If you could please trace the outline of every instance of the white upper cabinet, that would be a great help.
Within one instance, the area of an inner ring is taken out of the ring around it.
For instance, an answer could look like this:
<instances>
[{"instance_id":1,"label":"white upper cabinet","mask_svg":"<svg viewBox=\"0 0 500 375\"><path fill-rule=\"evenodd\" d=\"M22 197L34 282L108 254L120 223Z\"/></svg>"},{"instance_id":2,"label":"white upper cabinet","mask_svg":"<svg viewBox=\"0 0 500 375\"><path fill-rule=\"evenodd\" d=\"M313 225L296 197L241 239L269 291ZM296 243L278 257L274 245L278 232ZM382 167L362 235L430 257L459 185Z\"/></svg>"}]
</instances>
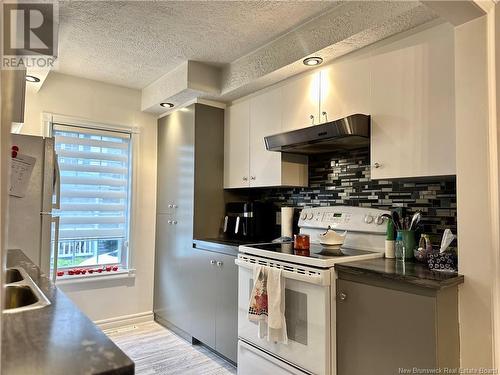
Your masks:
<instances>
[{"instance_id":1,"label":"white upper cabinet","mask_svg":"<svg viewBox=\"0 0 500 375\"><path fill-rule=\"evenodd\" d=\"M445 24L419 33L377 49L373 52L371 60L371 116L372 123L371 149L372 179L451 175L456 173L455 164L454 46L453 27Z\"/></svg>"},{"instance_id":2,"label":"white upper cabinet","mask_svg":"<svg viewBox=\"0 0 500 375\"><path fill-rule=\"evenodd\" d=\"M322 122L319 118L320 112L319 108L320 80L320 72L314 72L314 73L294 79L282 87L282 111L283 131L295 130L309 126L313 124L316 125Z\"/></svg>"},{"instance_id":3,"label":"white upper cabinet","mask_svg":"<svg viewBox=\"0 0 500 375\"><path fill-rule=\"evenodd\" d=\"M342 58L320 71L316 70L307 75L300 76L231 106L227 110L226 124L225 187L290 186L307 186L307 170L304 177L304 157L266 151L263 139L266 135L293 130L334 120L357 113L371 114L371 179L382 179L451 175L456 174L455 159L454 31L450 24L442 24L405 37L392 38Z\"/></svg>"},{"instance_id":4,"label":"white upper cabinet","mask_svg":"<svg viewBox=\"0 0 500 375\"><path fill-rule=\"evenodd\" d=\"M308 161L306 156L298 155L288 155L267 150L265 146L264 137L282 132L282 88L278 88L233 104L226 109L225 138L225 158L224 163L225 167L224 188L287 186L295 186L302 187L308 185Z\"/></svg>"},{"instance_id":5,"label":"white upper cabinet","mask_svg":"<svg viewBox=\"0 0 500 375\"><path fill-rule=\"evenodd\" d=\"M249 172L249 136L250 114L250 101L246 100L234 104L227 108L225 112L225 129L224 140L225 144L224 173L224 186L227 188L233 188L248 187L250 179Z\"/></svg>"},{"instance_id":6,"label":"white upper cabinet","mask_svg":"<svg viewBox=\"0 0 500 375\"><path fill-rule=\"evenodd\" d=\"M321 71L320 100L321 98L320 115L321 122L325 122L334 120L358 113L366 114L370 114L370 63L368 58L364 57L360 57L343 61L330 66Z\"/></svg>"},{"instance_id":7,"label":"white upper cabinet","mask_svg":"<svg viewBox=\"0 0 500 375\"><path fill-rule=\"evenodd\" d=\"M251 186L277 186L281 185L281 153L268 151L265 146L264 137L270 135L280 133L282 128L282 117L281 113L282 105L282 89L275 89L254 97L250 101L250 134L249 138L250 148L250 182Z\"/></svg>"}]
</instances>

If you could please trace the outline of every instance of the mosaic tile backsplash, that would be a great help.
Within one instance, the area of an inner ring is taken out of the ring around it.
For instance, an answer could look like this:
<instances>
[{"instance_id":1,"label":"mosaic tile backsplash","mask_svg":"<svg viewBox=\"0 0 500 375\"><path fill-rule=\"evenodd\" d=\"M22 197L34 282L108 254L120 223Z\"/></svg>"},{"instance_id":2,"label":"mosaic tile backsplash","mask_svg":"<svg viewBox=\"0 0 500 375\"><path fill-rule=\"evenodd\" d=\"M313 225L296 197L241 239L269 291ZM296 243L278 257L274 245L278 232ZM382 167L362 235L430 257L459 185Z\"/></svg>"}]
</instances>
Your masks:
<instances>
[{"instance_id":1,"label":"mosaic tile backsplash","mask_svg":"<svg viewBox=\"0 0 500 375\"><path fill-rule=\"evenodd\" d=\"M297 206L295 207L342 205L361 206L385 209L401 208L410 214L418 210L423 213L421 222L422 232L430 234L434 244L439 244L444 229L449 228L456 234L457 229L456 210L456 177L428 178L420 178L412 180L370 180L370 158L368 149L364 149L342 154L332 154L325 156L315 156L309 158L309 187L288 189L284 188L263 189L252 193L252 198L274 202L278 206Z\"/></svg>"}]
</instances>

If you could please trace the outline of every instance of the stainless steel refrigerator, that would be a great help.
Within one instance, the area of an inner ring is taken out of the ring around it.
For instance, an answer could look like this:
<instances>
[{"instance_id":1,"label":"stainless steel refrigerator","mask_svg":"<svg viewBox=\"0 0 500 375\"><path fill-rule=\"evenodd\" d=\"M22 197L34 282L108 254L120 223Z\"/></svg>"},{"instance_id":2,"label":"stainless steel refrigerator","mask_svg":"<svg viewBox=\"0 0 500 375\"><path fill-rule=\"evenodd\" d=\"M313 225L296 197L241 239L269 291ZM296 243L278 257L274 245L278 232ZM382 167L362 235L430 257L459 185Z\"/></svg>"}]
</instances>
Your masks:
<instances>
[{"instance_id":1,"label":"stainless steel refrigerator","mask_svg":"<svg viewBox=\"0 0 500 375\"><path fill-rule=\"evenodd\" d=\"M12 134L11 142L13 146L17 146L19 154L34 158L33 168L26 185L26 189L23 198L9 194L7 226L7 249L21 249L34 263L38 264L43 272L49 275L52 268L56 271L56 267L51 267L51 262L56 265L57 259L58 235L59 229L59 217L55 215L53 210L60 208L60 184L59 171L53 138L46 138L28 135Z\"/></svg>"}]
</instances>

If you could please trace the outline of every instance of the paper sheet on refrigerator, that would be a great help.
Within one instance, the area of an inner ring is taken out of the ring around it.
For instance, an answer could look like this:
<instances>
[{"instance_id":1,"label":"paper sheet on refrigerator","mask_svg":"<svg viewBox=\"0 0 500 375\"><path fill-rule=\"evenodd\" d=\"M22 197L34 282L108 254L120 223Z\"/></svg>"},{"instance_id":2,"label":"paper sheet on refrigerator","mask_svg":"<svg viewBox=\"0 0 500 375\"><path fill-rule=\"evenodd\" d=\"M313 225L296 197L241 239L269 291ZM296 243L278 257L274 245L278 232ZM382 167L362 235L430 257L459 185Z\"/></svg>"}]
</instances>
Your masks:
<instances>
[{"instance_id":1,"label":"paper sheet on refrigerator","mask_svg":"<svg viewBox=\"0 0 500 375\"><path fill-rule=\"evenodd\" d=\"M21 198L25 196L30 180L33 169L36 162L36 158L26 155L18 154L16 158L11 158L10 181L9 195Z\"/></svg>"}]
</instances>

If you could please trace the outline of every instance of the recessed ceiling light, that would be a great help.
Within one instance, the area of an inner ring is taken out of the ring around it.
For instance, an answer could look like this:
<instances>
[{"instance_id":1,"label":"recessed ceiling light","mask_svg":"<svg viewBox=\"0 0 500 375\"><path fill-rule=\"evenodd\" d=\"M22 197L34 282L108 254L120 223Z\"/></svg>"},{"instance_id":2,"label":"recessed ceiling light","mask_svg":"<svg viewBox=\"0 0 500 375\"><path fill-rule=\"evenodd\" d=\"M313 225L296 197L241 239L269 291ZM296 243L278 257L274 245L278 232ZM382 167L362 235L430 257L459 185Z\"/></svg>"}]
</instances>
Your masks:
<instances>
[{"instance_id":1,"label":"recessed ceiling light","mask_svg":"<svg viewBox=\"0 0 500 375\"><path fill-rule=\"evenodd\" d=\"M167 108L171 108L174 107L174 104L167 102L163 102L165 103L160 103L160 106Z\"/></svg>"},{"instance_id":2,"label":"recessed ceiling light","mask_svg":"<svg viewBox=\"0 0 500 375\"><path fill-rule=\"evenodd\" d=\"M320 57L309 57L303 60L303 64L307 66L315 66L320 65L323 61L324 60Z\"/></svg>"},{"instance_id":3,"label":"recessed ceiling light","mask_svg":"<svg viewBox=\"0 0 500 375\"><path fill-rule=\"evenodd\" d=\"M36 82L40 82L40 78L37 77L32 75L26 75L26 81L36 83Z\"/></svg>"}]
</instances>

